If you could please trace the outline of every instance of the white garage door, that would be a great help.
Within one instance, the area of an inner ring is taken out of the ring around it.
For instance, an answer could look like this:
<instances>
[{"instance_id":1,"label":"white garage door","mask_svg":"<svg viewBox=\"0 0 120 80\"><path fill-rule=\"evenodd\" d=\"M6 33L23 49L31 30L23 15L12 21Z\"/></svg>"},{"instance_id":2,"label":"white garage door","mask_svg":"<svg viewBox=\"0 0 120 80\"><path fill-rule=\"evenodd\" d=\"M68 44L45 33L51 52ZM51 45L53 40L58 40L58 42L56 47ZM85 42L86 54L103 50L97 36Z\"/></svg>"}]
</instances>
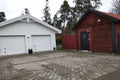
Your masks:
<instances>
[{"instance_id":1,"label":"white garage door","mask_svg":"<svg viewBox=\"0 0 120 80\"><path fill-rule=\"evenodd\" d=\"M32 44L33 50L34 52L41 51L47 51L51 49L50 46L51 48L50 37L51 36L32 36Z\"/></svg>"},{"instance_id":2,"label":"white garage door","mask_svg":"<svg viewBox=\"0 0 120 80\"><path fill-rule=\"evenodd\" d=\"M10 36L8 37L0 37L0 54L3 55L8 55L21 53L25 53L25 37L23 36Z\"/></svg>"}]
</instances>

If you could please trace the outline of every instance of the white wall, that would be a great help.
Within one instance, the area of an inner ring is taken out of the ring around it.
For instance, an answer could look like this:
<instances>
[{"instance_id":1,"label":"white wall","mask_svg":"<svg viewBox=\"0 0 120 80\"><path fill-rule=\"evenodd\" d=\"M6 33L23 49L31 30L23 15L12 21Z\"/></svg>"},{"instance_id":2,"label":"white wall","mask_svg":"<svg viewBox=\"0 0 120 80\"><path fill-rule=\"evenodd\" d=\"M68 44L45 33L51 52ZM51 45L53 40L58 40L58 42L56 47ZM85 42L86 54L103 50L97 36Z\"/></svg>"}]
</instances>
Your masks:
<instances>
[{"instance_id":1,"label":"white wall","mask_svg":"<svg viewBox=\"0 0 120 80\"><path fill-rule=\"evenodd\" d=\"M36 22L32 22L28 23L28 22L19 21L2 27L0 29L0 36L9 35L24 35L26 40L26 42L27 46L26 44L27 49L32 47L31 46L30 44L32 43L30 42L29 42L28 43L27 37L29 37L30 37L29 40L30 38L30 41L31 41L31 37L33 35L50 35L51 39L51 50L53 50L53 47L56 47L55 32L52 30Z\"/></svg>"},{"instance_id":2,"label":"white wall","mask_svg":"<svg viewBox=\"0 0 120 80\"><path fill-rule=\"evenodd\" d=\"M15 23L4 26L1 28L0 29L0 34L3 35L24 35L24 34L28 35L32 34L30 35L39 35L37 34L41 35L46 34L51 34L55 33L53 30L49 29L42 25L38 23L33 22L35 23L31 22L32 23L22 22L18 21L20 22L15 22Z\"/></svg>"}]
</instances>

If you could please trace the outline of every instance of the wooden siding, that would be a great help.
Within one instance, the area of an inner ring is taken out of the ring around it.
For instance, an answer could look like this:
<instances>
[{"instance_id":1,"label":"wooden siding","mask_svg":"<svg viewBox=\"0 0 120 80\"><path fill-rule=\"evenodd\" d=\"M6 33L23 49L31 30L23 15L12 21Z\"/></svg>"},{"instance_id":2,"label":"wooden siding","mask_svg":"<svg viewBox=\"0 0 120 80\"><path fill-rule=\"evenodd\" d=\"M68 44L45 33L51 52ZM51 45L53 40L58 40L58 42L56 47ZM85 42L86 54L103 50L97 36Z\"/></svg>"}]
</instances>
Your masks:
<instances>
[{"instance_id":1,"label":"wooden siding","mask_svg":"<svg viewBox=\"0 0 120 80\"><path fill-rule=\"evenodd\" d=\"M93 13L89 13L91 14L88 14L84 20L80 23L77 29L78 31L78 44L80 44L80 33L83 29L85 32L85 30L90 32L90 51L97 52L112 52L112 29L111 24L112 24L110 20L104 18ZM79 50L81 50L80 45L78 46L79 48Z\"/></svg>"},{"instance_id":2,"label":"wooden siding","mask_svg":"<svg viewBox=\"0 0 120 80\"><path fill-rule=\"evenodd\" d=\"M100 25L96 27L93 28L93 52L112 52L112 34L111 30L112 32L111 25L112 24L103 24L105 25Z\"/></svg>"},{"instance_id":3,"label":"wooden siding","mask_svg":"<svg viewBox=\"0 0 120 80\"><path fill-rule=\"evenodd\" d=\"M73 35L63 35L62 38L62 45L63 49L76 49L76 34L71 34Z\"/></svg>"},{"instance_id":4,"label":"wooden siding","mask_svg":"<svg viewBox=\"0 0 120 80\"><path fill-rule=\"evenodd\" d=\"M120 52L120 50L118 50L118 34L120 34L120 23L118 24L116 24L116 44L117 52Z\"/></svg>"}]
</instances>

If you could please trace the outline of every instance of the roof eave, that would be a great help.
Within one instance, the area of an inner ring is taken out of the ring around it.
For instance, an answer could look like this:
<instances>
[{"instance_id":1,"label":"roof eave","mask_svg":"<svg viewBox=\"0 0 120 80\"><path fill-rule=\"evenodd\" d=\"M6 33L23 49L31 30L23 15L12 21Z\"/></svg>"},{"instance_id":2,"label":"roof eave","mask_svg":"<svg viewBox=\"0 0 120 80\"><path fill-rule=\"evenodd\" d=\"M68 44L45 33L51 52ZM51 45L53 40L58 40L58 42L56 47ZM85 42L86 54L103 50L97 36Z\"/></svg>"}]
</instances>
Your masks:
<instances>
[{"instance_id":1,"label":"roof eave","mask_svg":"<svg viewBox=\"0 0 120 80\"><path fill-rule=\"evenodd\" d=\"M52 26L47 23L43 22L36 18L30 15L30 18L34 19L35 21L51 29L57 33L62 33L62 31L58 29L57 28Z\"/></svg>"},{"instance_id":2,"label":"roof eave","mask_svg":"<svg viewBox=\"0 0 120 80\"><path fill-rule=\"evenodd\" d=\"M108 19L112 21L117 22L120 20L118 19L113 17L102 13L98 11L91 9L89 11L94 13L98 15Z\"/></svg>"},{"instance_id":3,"label":"roof eave","mask_svg":"<svg viewBox=\"0 0 120 80\"><path fill-rule=\"evenodd\" d=\"M18 21L26 17L25 15L20 15L22 16L19 16L15 18L1 22L0 25L1 28L2 26L10 24Z\"/></svg>"},{"instance_id":4,"label":"roof eave","mask_svg":"<svg viewBox=\"0 0 120 80\"><path fill-rule=\"evenodd\" d=\"M58 29L57 28L50 25L44 22L43 22L36 18L30 15L21 15L21 16L8 20L0 23L0 27L2 27L9 24L13 23L28 17L43 25L47 27L48 28L49 28L57 33L62 33L62 31Z\"/></svg>"},{"instance_id":5,"label":"roof eave","mask_svg":"<svg viewBox=\"0 0 120 80\"><path fill-rule=\"evenodd\" d=\"M72 29L73 30L77 28L78 24L80 24L85 17L89 14L89 9L88 9L79 20L77 23Z\"/></svg>"},{"instance_id":6,"label":"roof eave","mask_svg":"<svg viewBox=\"0 0 120 80\"><path fill-rule=\"evenodd\" d=\"M120 21L120 20L111 16L109 16L100 12L97 11L92 9L88 9L85 13L77 23L72 29L73 30L77 28L78 27L78 23L79 25L85 17L91 12L92 12L98 15L106 18L116 23L119 23Z\"/></svg>"}]
</instances>

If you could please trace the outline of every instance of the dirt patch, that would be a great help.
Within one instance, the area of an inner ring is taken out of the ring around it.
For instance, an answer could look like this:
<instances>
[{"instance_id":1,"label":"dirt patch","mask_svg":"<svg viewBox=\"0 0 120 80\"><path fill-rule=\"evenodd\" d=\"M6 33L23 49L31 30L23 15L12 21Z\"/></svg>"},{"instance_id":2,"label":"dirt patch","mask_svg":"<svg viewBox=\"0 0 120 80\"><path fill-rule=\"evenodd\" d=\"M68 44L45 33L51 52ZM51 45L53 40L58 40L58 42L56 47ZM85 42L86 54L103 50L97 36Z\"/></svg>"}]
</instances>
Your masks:
<instances>
[{"instance_id":1,"label":"dirt patch","mask_svg":"<svg viewBox=\"0 0 120 80\"><path fill-rule=\"evenodd\" d=\"M0 80L26 80L22 78L28 77L31 73L32 71L25 70L23 69L19 70L15 69L12 63L7 61L8 60L2 60L0 63L1 67L0 65Z\"/></svg>"}]
</instances>

